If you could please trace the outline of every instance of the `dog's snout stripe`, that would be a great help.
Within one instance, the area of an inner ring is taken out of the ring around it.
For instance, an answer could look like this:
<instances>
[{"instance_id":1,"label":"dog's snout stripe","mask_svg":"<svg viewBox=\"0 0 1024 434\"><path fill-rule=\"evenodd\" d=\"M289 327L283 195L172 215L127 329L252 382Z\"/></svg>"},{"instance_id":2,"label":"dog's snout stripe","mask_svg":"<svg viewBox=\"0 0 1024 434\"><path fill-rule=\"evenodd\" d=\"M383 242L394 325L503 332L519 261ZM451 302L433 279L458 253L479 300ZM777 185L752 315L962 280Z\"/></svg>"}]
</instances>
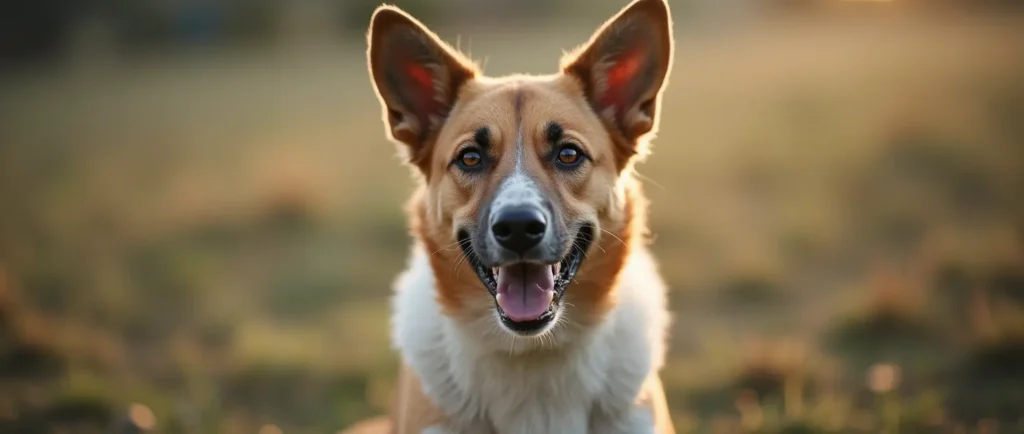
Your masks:
<instances>
[{"instance_id":1,"label":"dog's snout stripe","mask_svg":"<svg viewBox=\"0 0 1024 434\"><path fill-rule=\"evenodd\" d=\"M542 202L543 198L535 182L524 172L516 170L502 182L501 186L498 190L492 203L492 210L499 210L508 206L514 206L534 204L539 206Z\"/></svg>"},{"instance_id":2,"label":"dog's snout stripe","mask_svg":"<svg viewBox=\"0 0 1024 434\"><path fill-rule=\"evenodd\" d=\"M525 166L526 151L526 139L524 133L522 111L523 113L524 98L523 91L515 91L514 102L516 125L516 133L513 150L514 165L512 171L501 183L492 202L492 210L499 210L507 206L535 205L543 209L544 196L538 185L530 176Z\"/></svg>"}]
</instances>

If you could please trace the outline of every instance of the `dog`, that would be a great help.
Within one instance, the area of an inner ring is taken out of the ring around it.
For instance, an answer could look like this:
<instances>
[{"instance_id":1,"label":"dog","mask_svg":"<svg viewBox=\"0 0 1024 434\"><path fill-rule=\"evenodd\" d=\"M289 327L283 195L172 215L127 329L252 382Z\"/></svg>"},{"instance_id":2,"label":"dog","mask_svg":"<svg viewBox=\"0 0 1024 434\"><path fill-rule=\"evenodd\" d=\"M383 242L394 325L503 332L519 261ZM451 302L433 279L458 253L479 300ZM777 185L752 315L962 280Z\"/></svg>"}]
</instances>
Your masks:
<instances>
[{"instance_id":1,"label":"dog","mask_svg":"<svg viewBox=\"0 0 1024 434\"><path fill-rule=\"evenodd\" d=\"M414 244L408 266L395 282L391 338L402 362L390 422L366 422L361 432L379 429L401 434L674 433L660 377L669 321L665 286L647 246L646 201L633 166L648 154L649 142L657 129L660 103L673 59L672 23L666 0L635 0L601 26L587 42L562 58L559 72L549 75L484 76L475 64L411 16L394 6L380 6L373 14L368 34L368 61L371 80L382 107L387 137L399 147L418 183L407 208Z\"/></svg>"}]
</instances>

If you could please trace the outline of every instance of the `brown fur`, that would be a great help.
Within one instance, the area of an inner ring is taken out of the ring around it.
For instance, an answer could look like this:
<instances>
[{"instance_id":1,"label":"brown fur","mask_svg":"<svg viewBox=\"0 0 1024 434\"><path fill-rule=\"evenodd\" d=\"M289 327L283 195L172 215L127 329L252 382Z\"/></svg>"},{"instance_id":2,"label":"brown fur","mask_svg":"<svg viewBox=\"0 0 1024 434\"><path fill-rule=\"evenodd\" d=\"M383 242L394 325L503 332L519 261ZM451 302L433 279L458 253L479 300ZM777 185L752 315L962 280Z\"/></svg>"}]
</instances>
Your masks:
<instances>
[{"instance_id":1,"label":"brown fur","mask_svg":"<svg viewBox=\"0 0 1024 434\"><path fill-rule=\"evenodd\" d=\"M616 303L616 281L634 246L644 243L646 201L631 169L637 155L645 153L647 140L656 129L661 90L671 64L671 24L662 0L638 0L603 25L588 43L563 59L559 75L483 78L477 67L410 16L393 7L379 7L371 22L368 59L389 137L404 148L418 175L419 185L408 205L412 233L430 254L438 300L447 315L457 318L484 315L479 306L489 306L490 298L457 246L454 228L474 224L484 203L515 165L512 156L518 146L523 146L525 168L569 221L584 217L597 222L599 229L587 259L566 294L579 324L596 324ZM422 392L417 374L403 366L390 427L393 433L418 433L425 427L442 423L445 417ZM450 168L450 163L481 126L490 128L489 152L496 163L483 179L471 178ZM580 145L592 160L573 173L558 170L542 160L550 151L545 126L556 120L564 129L564 137ZM637 404L653 410L661 433L674 433L659 378L653 373L637 398Z\"/></svg>"},{"instance_id":2,"label":"brown fur","mask_svg":"<svg viewBox=\"0 0 1024 434\"><path fill-rule=\"evenodd\" d=\"M537 182L560 199L563 211L571 218L580 215L595 215L606 232L592 248L602 253L585 262L579 274L580 286L574 286L573 293L581 303L602 310L609 301L616 276L629 252L628 246L641 231L643 207L639 185L627 177L621 178L618 171L619 160L601 122L589 111L578 82L570 77L560 77L552 81L542 81L529 77L515 77L486 83L467 83L440 138L458 137L436 142L431 170L439 174L467 139L449 132L456 131L468 138L482 122L503 126L494 130L515 132L515 94L522 94L523 125L543 126L549 118L559 119L568 136L576 138L594 158L594 166L579 177L567 177L541 165L539 155L547 152L543 128L523 132L527 142L534 143L536 154L526 160L527 167L534 173L547 173L536 177ZM412 203L415 236L425 244L437 273L439 300L453 312L458 312L467 297L489 297L468 265L452 267L461 260L461 250L451 247L453 220L475 220L481 202L512 169L513 161L500 155L511 155L516 145L514 133L491 135L500 163L482 186L456 176L428 177ZM435 205L439 198L448 207L439 214ZM617 192L624 203L615 204L609 192Z\"/></svg>"}]
</instances>

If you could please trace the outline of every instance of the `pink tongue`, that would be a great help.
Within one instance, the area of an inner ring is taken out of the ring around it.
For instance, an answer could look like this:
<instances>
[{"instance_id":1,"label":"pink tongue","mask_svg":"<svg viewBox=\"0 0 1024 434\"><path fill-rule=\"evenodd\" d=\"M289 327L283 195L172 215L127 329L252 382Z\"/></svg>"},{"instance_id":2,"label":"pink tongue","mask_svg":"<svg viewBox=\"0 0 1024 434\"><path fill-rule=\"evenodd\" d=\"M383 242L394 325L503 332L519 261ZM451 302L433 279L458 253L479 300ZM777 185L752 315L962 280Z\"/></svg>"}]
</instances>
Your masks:
<instances>
[{"instance_id":1,"label":"pink tongue","mask_svg":"<svg viewBox=\"0 0 1024 434\"><path fill-rule=\"evenodd\" d=\"M554 277L551 265L517 264L500 268L497 278L497 285L498 293L496 297L497 302L507 317L516 322L535 320L546 312L554 296Z\"/></svg>"}]
</instances>

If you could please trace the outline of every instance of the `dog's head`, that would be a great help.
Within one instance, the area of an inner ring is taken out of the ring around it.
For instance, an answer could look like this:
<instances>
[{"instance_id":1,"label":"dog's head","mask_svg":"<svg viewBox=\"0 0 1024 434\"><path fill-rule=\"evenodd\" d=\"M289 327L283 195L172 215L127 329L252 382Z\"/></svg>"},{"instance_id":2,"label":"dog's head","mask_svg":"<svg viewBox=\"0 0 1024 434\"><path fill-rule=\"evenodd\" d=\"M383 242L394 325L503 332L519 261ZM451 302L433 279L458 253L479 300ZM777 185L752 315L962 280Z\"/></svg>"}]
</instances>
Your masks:
<instances>
[{"instance_id":1,"label":"dog's head","mask_svg":"<svg viewBox=\"0 0 1024 434\"><path fill-rule=\"evenodd\" d=\"M411 17L395 7L380 7L374 14L370 25L368 57L372 79L383 106L389 137L402 145L420 175L421 187L412 203L415 233L428 250L438 283L438 297L450 315L474 320L496 318L506 331L523 336L543 334L557 323L567 303L582 311L579 318L596 316L614 302L614 282L625 261L634 232L638 202L630 175L633 159L643 152L647 137L656 129L660 94L672 61L671 19L664 0L636 0L602 26L586 44L563 59L560 73L547 76L484 77L472 63Z\"/></svg>"}]
</instances>

